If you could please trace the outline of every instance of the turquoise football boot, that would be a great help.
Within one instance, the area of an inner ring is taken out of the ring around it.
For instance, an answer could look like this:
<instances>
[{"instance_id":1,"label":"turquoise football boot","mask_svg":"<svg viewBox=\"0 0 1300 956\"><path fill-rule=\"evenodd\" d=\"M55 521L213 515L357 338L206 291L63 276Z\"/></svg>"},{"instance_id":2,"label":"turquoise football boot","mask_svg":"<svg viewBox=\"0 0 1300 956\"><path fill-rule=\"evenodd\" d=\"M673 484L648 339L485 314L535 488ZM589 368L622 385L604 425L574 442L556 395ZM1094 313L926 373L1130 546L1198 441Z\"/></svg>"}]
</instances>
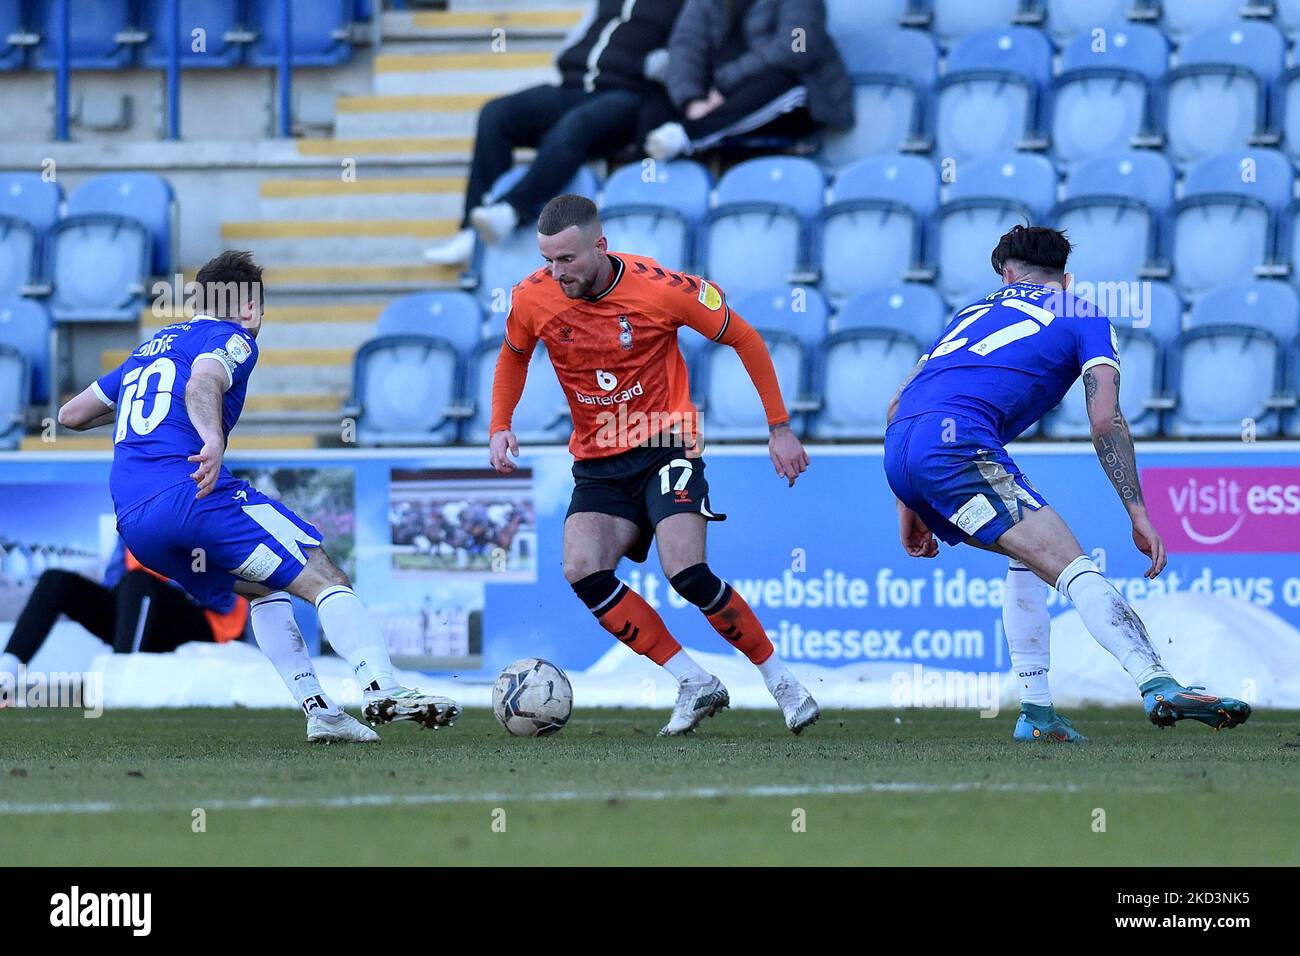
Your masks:
<instances>
[{"instance_id":1,"label":"turquoise football boot","mask_svg":"<svg viewBox=\"0 0 1300 956\"><path fill-rule=\"evenodd\" d=\"M1017 742L1049 741L1075 743L1086 743L1087 738L1075 730L1068 719L1056 713L1054 706L1047 706L1022 703L1020 712L1012 738Z\"/></svg>"},{"instance_id":2,"label":"turquoise football boot","mask_svg":"<svg viewBox=\"0 0 1300 956\"><path fill-rule=\"evenodd\" d=\"M1144 710L1151 722L1161 728L1170 727L1180 720L1191 719L1207 724L1217 730L1227 729L1244 723L1251 715L1252 709L1248 703L1232 698L1216 696L1204 693L1204 687L1183 687L1170 677L1152 679L1141 686Z\"/></svg>"}]
</instances>

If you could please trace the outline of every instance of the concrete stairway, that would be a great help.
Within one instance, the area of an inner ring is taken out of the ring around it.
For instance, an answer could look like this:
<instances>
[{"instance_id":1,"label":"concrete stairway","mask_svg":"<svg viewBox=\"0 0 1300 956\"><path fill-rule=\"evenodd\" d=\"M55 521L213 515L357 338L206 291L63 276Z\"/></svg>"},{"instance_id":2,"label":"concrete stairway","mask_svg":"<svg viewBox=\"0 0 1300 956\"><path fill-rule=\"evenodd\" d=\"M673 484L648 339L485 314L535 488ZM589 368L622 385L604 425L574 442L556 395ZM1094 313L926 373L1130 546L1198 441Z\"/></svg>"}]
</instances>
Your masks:
<instances>
[{"instance_id":1,"label":"concrete stairway","mask_svg":"<svg viewBox=\"0 0 1300 956\"><path fill-rule=\"evenodd\" d=\"M376 317L394 296L424 289L455 286L459 270L428 266L421 258L422 249L456 230L462 212L468 160L478 112L490 97L555 78L553 59L561 40L582 17L582 7L563 7L564 0L504 13L491 9L496 3L457 2L450 12L390 12L383 14L370 94L339 97L333 137L296 140L297 153L318 163L287 172L278 170L260 181L256 218L221 222L220 237L225 247L251 249L266 266L267 296L266 324L259 340L261 355L240 429L252 435L284 436L286 448L310 440L337 445L341 428L340 409L350 394L355 348L372 336ZM165 322L146 313L141 332L148 334ZM105 352L106 366L122 359L123 353Z\"/></svg>"}]
</instances>

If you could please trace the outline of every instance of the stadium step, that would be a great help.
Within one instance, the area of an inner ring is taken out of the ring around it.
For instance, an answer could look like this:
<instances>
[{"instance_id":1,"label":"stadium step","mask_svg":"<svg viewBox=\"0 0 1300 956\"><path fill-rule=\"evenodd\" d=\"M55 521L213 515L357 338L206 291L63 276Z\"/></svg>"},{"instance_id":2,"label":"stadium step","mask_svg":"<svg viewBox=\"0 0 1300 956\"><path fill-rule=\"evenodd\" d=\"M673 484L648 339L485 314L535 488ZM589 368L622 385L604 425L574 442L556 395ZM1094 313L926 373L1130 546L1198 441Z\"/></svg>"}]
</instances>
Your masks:
<instances>
[{"instance_id":1,"label":"stadium step","mask_svg":"<svg viewBox=\"0 0 1300 956\"><path fill-rule=\"evenodd\" d=\"M487 93L433 95L343 96L336 101L335 135L340 138L421 137L472 137L476 129L478 112L493 96Z\"/></svg>"},{"instance_id":2,"label":"stadium step","mask_svg":"<svg viewBox=\"0 0 1300 956\"><path fill-rule=\"evenodd\" d=\"M374 61L374 93L381 95L412 95L489 93L500 95L541 83L555 82L557 75L554 65L554 53L548 50L514 52L381 54Z\"/></svg>"},{"instance_id":3,"label":"stadium step","mask_svg":"<svg viewBox=\"0 0 1300 956\"><path fill-rule=\"evenodd\" d=\"M228 222L221 224L222 241L251 249L262 261L290 265L297 265L332 261L358 261L373 265L395 265L419 262L424 249L439 239L452 235L458 228L458 220L448 219L365 219L279 220Z\"/></svg>"},{"instance_id":4,"label":"stadium step","mask_svg":"<svg viewBox=\"0 0 1300 956\"><path fill-rule=\"evenodd\" d=\"M429 220L459 218L463 212L465 181L464 177L397 177L371 178L364 175L348 182L338 177L325 178L265 179L259 186L259 208L262 218L267 220L326 219L425 218Z\"/></svg>"},{"instance_id":5,"label":"stadium step","mask_svg":"<svg viewBox=\"0 0 1300 956\"><path fill-rule=\"evenodd\" d=\"M581 19L584 11L578 7L558 9L470 10L404 12L394 11L383 14L381 29L385 43L391 41L475 39L492 35L493 30L504 29L507 40L517 37L561 40Z\"/></svg>"},{"instance_id":6,"label":"stadium step","mask_svg":"<svg viewBox=\"0 0 1300 956\"><path fill-rule=\"evenodd\" d=\"M332 157L339 160L364 158L372 161L403 158L419 160L431 164L467 164L472 150L472 140L467 137L381 137L356 139L299 139L295 141L300 155L312 157Z\"/></svg>"}]
</instances>

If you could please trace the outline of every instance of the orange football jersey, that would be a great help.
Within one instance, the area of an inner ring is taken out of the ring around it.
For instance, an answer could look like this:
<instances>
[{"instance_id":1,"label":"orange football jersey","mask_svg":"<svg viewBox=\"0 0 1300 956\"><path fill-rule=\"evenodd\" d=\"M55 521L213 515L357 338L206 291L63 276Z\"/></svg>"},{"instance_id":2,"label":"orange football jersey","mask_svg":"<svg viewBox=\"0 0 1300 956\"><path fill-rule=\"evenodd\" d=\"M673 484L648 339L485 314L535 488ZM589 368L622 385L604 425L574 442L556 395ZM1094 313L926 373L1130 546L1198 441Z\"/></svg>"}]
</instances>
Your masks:
<instances>
[{"instance_id":1,"label":"orange football jersey","mask_svg":"<svg viewBox=\"0 0 1300 956\"><path fill-rule=\"evenodd\" d=\"M530 354L537 340L542 340L569 403L574 431L568 447L576 459L600 458L618 454L670 429L679 429L688 448L698 430L697 411L691 401L687 368L678 344L677 329L686 324L713 341L727 341L732 325L748 325L732 314L722 291L700 277L668 271L651 258L610 252L614 271L610 285L603 293L580 299L570 299L543 267L515 286L506 326L505 345L523 358ZM783 421L787 417L777 389L775 400L760 387L770 422ZM498 423L494 414L493 431L509 425Z\"/></svg>"}]
</instances>

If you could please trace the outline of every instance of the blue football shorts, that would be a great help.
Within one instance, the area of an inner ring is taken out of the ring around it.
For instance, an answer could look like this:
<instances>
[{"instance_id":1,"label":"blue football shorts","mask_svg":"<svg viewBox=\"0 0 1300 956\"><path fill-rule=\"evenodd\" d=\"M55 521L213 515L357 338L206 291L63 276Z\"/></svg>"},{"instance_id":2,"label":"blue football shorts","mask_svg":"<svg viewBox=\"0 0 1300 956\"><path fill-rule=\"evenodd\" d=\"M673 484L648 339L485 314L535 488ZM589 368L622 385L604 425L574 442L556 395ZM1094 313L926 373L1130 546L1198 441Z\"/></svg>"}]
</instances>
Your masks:
<instances>
[{"instance_id":1,"label":"blue football shorts","mask_svg":"<svg viewBox=\"0 0 1300 956\"><path fill-rule=\"evenodd\" d=\"M196 486L191 480L169 487L118 519L118 530L130 551L146 567L175 581L202 605L222 613L233 607L235 583L241 580L257 583L271 590L281 590L290 585L306 565L309 549L321 545L320 531L282 504L227 473L219 477L213 491L202 499L195 499Z\"/></svg>"},{"instance_id":2,"label":"blue football shorts","mask_svg":"<svg viewBox=\"0 0 1300 956\"><path fill-rule=\"evenodd\" d=\"M965 543L970 537L989 546L1030 512L1048 504L1026 478L1004 448L999 437L988 425L942 411L894 422L886 429L884 463L888 481L897 498L919 515L934 534L948 544Z\"/></svg>"}]
</instances>

